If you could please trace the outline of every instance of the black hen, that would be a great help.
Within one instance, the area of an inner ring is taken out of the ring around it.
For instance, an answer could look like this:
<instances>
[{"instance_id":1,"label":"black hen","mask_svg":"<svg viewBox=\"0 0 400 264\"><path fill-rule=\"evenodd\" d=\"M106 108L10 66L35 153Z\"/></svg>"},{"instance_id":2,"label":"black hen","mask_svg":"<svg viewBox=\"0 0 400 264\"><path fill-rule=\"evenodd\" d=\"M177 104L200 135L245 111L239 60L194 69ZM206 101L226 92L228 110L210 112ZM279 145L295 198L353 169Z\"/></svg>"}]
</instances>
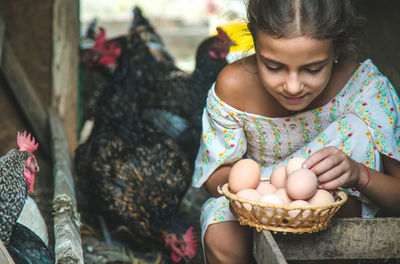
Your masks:
<instances>
[{"instance_id":1,"label":"black hen","mask_svg":"<svg viewBox=\"0 0 400 264\"><path fill-rule=\"evenodd\" d=\"M174 61L173 57L167 50L163 41L161 37L155 30L147 18L144 17L140 8L135 6L133 10L133 17L130 29L130 34L137 33L139 34L143 41L145 41L150 51L156 59L165 60L172 62Z\"/></svg>"},{"instance_id":2,"label":"black hen","mask_svg":"<svg viewBox=\"0 0 400 264\"><path fill-rule=\"evenodd\" d=\"M226 59L230 46L234 44L225 32L220 28L218 28L218 35L210 37L203 41L199 46L196 53L196 66L194 72L189 74L176 67L174 63L155 59L150 52L143 40L137 37L133 34L128 46L132 54L132 64L139 69L135 71L141 87L140 91L143 97L141 102L143 110L143 114L146 119L151 120L161 129L177 140L192 162L197 154L201 131L201 117L208 91L211 85L216 79L219 73L227 63Z\"/></svg>"},{"instance_id":3,"label":"black hen","mask_svg":"<svg viewBox=\"0 0 400 264\"><path fill-rule=\"evenodd\" d=\"M107 86L99 101L96 111L94 128L88 140L77 148L74 161L78 178L78 185L81 191L85 194L94 213L103 215L112 234L116 234L115 230L119 230L118 234L124 233L136 249L169 248L173 259L178 260L182 258L191 259L197 250L192 231L182 220L179 214L180 203L189 186L191 178L188 161L175 142L164 133L159 131L150 124L141 120L140 114L137 72L136 65L132 66L130 58L123 53L119 60L112 83Z\"/></svg>"}]
</instances>

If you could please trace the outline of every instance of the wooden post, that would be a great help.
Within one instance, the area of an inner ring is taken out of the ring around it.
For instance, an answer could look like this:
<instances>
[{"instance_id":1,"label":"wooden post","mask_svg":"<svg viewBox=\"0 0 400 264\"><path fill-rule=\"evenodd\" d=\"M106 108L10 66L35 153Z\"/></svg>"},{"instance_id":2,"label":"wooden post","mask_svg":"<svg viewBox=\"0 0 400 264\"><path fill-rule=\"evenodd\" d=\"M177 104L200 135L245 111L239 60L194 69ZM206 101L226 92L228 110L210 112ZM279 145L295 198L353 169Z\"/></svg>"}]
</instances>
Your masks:
<instances>
[{"instance_id":1,"label":"wooden post","mask_svg":"<svg viewBox=\"0 0 400 264\"><path fill-rule=\"evenodd\" d=\"M79 216L77 212L77 206L73 178L71 168L71 161L68 150L68 146L62 122L58 110L52 107L49 110L49 115L51 134L53 144L52 148L53 152L54 180L54 193L53 204L54 224L55 248L56 264L62 264L66 263L71 264L79 264L83 263L83 255L82 244L79 230L80 228Z\"/></svg>"},{"instance_id":2,"label":"wooden post","mask_svg":"<svg viewBox=\"0 0 400 264\"><path fill-rule=\"evenodd\" d=\"M3 49L3 45L5 36L5 26L4 21L1 16L0 14L0 69L1 67L1 61Z\"/></svg>"},{"instance_id":3,"label":"wooden post","mask_svg":"<svg viewBox=\"0 0 400 264\"><path fill-rule=\"evenodd\" d=\"M253 254L255 257L258 264L287 264L287 263L282 253L270 232L271 231L263 231L263 236L258 235L258 231L254 230L254 243Z\"/></svg>"},{"instance_id":4,"label":"wooden post","mask_svg":"<svg viewBox=\"0 0 400 264\"><path fill-rule=\"evenodd\" d=\"M0 239L0 263L5 264L15 264L15 263L8 252L2 241Z\"/></svg>"},{"instance_id":5,"label":"wooden post","mask_svg":"<svg viewBox=\"0 0 400 264\"><path fill-rule=\"evenodd\" d=\"M286 260L313 260L336 259L395 259L400 258L400 218L396 217L388 217L384 218L373 218L369 219L353 218L332 219L332 225L323 231L313 233L297 234L286 234L278 233L274 235L274 242L271 242L270 231L264 231L255 234L255 247L257 248L256 257L269 251L269 247L276 242L283 254Z\"/></svg>"}]
</instances>

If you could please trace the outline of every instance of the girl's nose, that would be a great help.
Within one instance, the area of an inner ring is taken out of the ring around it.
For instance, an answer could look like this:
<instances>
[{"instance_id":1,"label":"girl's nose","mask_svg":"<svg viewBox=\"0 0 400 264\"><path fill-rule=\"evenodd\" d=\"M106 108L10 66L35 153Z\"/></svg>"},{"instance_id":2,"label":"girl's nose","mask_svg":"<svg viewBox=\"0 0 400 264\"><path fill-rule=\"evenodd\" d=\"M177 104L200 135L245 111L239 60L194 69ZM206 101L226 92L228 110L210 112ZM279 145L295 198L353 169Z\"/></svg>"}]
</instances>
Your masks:
<instances>
[{"instance_id":1,"label":"girl's nose","mask_svg":"<svg viewBox=\"0 0 400 264\"><path fill-rule=\"evenodd\" d=\"M296 78L290 78L283 86L284 91L289 95L295 96L296 95L300 94L304 89L304 84L303 84Z\"/></svg>"}]
</instances>

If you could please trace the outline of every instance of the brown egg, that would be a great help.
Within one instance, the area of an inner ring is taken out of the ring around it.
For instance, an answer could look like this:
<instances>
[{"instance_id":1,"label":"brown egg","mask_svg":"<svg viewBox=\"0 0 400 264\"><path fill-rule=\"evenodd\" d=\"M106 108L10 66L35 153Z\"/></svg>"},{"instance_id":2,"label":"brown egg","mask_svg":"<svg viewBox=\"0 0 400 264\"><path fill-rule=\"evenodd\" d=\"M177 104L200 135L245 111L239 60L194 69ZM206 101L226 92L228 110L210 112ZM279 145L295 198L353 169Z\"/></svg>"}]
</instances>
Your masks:
<instances>
[{"instance_id":1,"label":"brown egg","mask_svg":"<svg viewBox=\"0 0 400 264\"><path fill-rule=\"evenodd\" d=\"M268 182L261 181L258 185L256 189L256 190L262 194L266 194L275 192L276 191L276 187L270 183Z\"/></svg>"},{"instance_id":2,"label":"brown egg","mask_svg":"<svg viewBox=\"0 0 400 264\"><path fill-rule=\"evenodd\" d=\"M296 206L303 207L310 206L310 205L307 201L301 200L294 200L288 205L292 206ZM294 218L302 211L299 209L288 210L289 217L290 215L293 219ZM309 215L311 211L309 210L304 210L301 216L301 217L305 218ZM300 216L299 217L300 219Z\"/></svg>"},{"instance_id":3,"label":"brown egg","mask_svg":"<svg viewBox=\"0 0 400 264\"><path fill-rule=\"evenodd\" d=\"M304 158L298 157L293 157L293 158L289 160L286 166L286 174L289 175L294 171L298 169L302 168L302 165L305 160Z\"/></svg>"},{"instance_id":4,"label":"brown egg","mask_svg":"<svg viewBox=\"0 0 400 264\"><path fill-rule=\"evenodd\" d=\"M271 174L270 179L271 184L275 186L277 189L286 187L286 179L287 181L286 167L284 166L278 166L273 170Z\"/></svg>"},{"instance_id":5,"label":"brown egg","mask_svg":"<svg viewBox=\"0 0 400 264\"><path fill-rule=\"evenodd\" d=\"M230 172L228 180L228 185L230 190L234 193L236 193L244 189L254 189L258 186L260 179L261 174L261 170L259 164L255 161L251 159L243 159L235 163Z\"/></svg>"},{"instance_id":6,"label":"brown egg","mask_svg":"<svg viewBox=\"0 0 400 264\"><path fill-rule=\"evenodd\" d=\"M312 197L307 200L311 205L319 205L330 204L335 202L334 198L331 194L331 193L327 191L322 189L318 189Z\"/></svg>"},{"instance_id":7,"label":"brown egg","mask_svg":"<svg viewBox=\"0 0 400 264\"><path fill-rule=\"evenodd\" d=\"M274 192L274 193L281 197L284 200L285 204L288 204L293 201L288 195L286 189L287 188L280 188L278 189Z\"/></svg>"},{"instance_id":8,"label":"brown egg","mask_svg":"<svg viewBox=\"0 0 400 264\"><path fill-rule=\"evenodd\" d=\"M305 169L297 169L291 173L288 177L286 190L288 195L294 200L306 200L312 196L317 191L318 183L317 177L311 170Z\"/></svg>"},{"instance_id":9,"label":"brown egg","mask_svg":"<svg viewBox=\"0 0 400 264\"><path fill-rule=\"evenodd\" d=\"M314 195L310 198L307 201L312 205L323 205L330 204L335 202L334 198L329 191L327 191L322 189L318 189ZM322 217L323 216L329 211L329 209L325 209L323 210L317 210L313 213L316 215L319 213Z\"/></svg>"},{"instance_id":10,"label":"brown egg","mask_svg":"<svg viewBox=\"0 0 400 264\"><path fill-rule=\"evenodd\" d=\"M244 190L240 190L237 194L238 197L244 198L250 200L258 201L262 194L257 191L254 189L242 189ZM242 203L246 210L250 211L252 210L252 206L250 204L246 203ZM237 206L239 203L236 201L234 202L237 202Z\"/></svg>"}]
</instances>

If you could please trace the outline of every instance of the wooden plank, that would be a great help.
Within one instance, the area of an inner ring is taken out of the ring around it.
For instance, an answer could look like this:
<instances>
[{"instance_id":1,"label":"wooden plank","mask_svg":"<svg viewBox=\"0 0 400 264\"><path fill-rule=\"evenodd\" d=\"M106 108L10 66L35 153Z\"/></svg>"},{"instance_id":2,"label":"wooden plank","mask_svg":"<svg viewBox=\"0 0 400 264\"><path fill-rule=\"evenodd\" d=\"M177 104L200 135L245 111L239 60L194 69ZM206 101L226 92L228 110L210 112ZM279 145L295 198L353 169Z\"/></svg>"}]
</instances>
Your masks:
<instances>
[{"instance_id":1,"label":"wooden plank","mask_svg":"<svg viewBox=\"0 0 400 264\"><path fill-rule=\"evenodd\" d=\"M0 68L1 66L2 57L3 49L3 44L5 36L5 24L1 14L0 15Z\"/></svg>"},{"instance_id":2,"label":"wooden plank","mask_svg":"<svg viewBox=\"0 0 400 264\"><path fill-rule=\"evenodd\" d=\"M258 264L287 264L287 263L282 253L274 239L270 231L262 231L262 236L261 233L254 230L254 243L253 254L255 257Z\"/></svg>"},{"instance_id":3,"label":"wooden plank","mask_svg":"<svg viewBox=\"0 0 400 264\"><path fill-rule=\"evenodd\" d=\"M15 264L15 263L12 258L8 252L8 251L1 240L0 241L0 263L5 264Z\"/></svg>"},{"instance_id":4,"label":"wooden plank","mask_svg":"<svg viewBox=\"0 0 400 264\"><path fill-rule=\"evenodd\" d=\"M276 242L283 254L286 260L311 260L334 259L393 259L400 258L400 218L390 217L385 218L374 218L370 219L350 218L332 219L332 225L325 230L316 233L294 234L286 234L278 233L273 235ZM265 243L269 240L267 230L256 234L255 242L255 246L260 247L258 244ZM269 249L263 249L264 252Z\"/></svg>"},{"instance_id":5,"label":"wooden plank","mask_svg":"<svg viewBox=\"0 0 400 264\"><path fill-rule=\"evenodd\" d=\"M32 128L37 140L38 140L41 147L46 155L50 156L48 138L48 131L47 114L35 92L22 66L13 50L11 45L6 38L3 41L3 52L1 60L1 69L17 101L29 123Z\"/></svg>"},{"instance_id":6,"label":"wooden plank","mask_svg":"<svg viewBox=\"0 0 400 264\"><path fill-rule=\"evenodd\" d=\"M80 235L80 226L79 217L77 211L77 205L71 166L71 159L68 150L68 146L62 121L57 109L53 108L49 108L49 115L51 135L53 144L52 148L54 165L54 192L53 205L54 225L55 249L56 263L60 264L64 263L73 264L79 264L83 263L83 256L82 243Z\"/></svg>"}]
</instances>

